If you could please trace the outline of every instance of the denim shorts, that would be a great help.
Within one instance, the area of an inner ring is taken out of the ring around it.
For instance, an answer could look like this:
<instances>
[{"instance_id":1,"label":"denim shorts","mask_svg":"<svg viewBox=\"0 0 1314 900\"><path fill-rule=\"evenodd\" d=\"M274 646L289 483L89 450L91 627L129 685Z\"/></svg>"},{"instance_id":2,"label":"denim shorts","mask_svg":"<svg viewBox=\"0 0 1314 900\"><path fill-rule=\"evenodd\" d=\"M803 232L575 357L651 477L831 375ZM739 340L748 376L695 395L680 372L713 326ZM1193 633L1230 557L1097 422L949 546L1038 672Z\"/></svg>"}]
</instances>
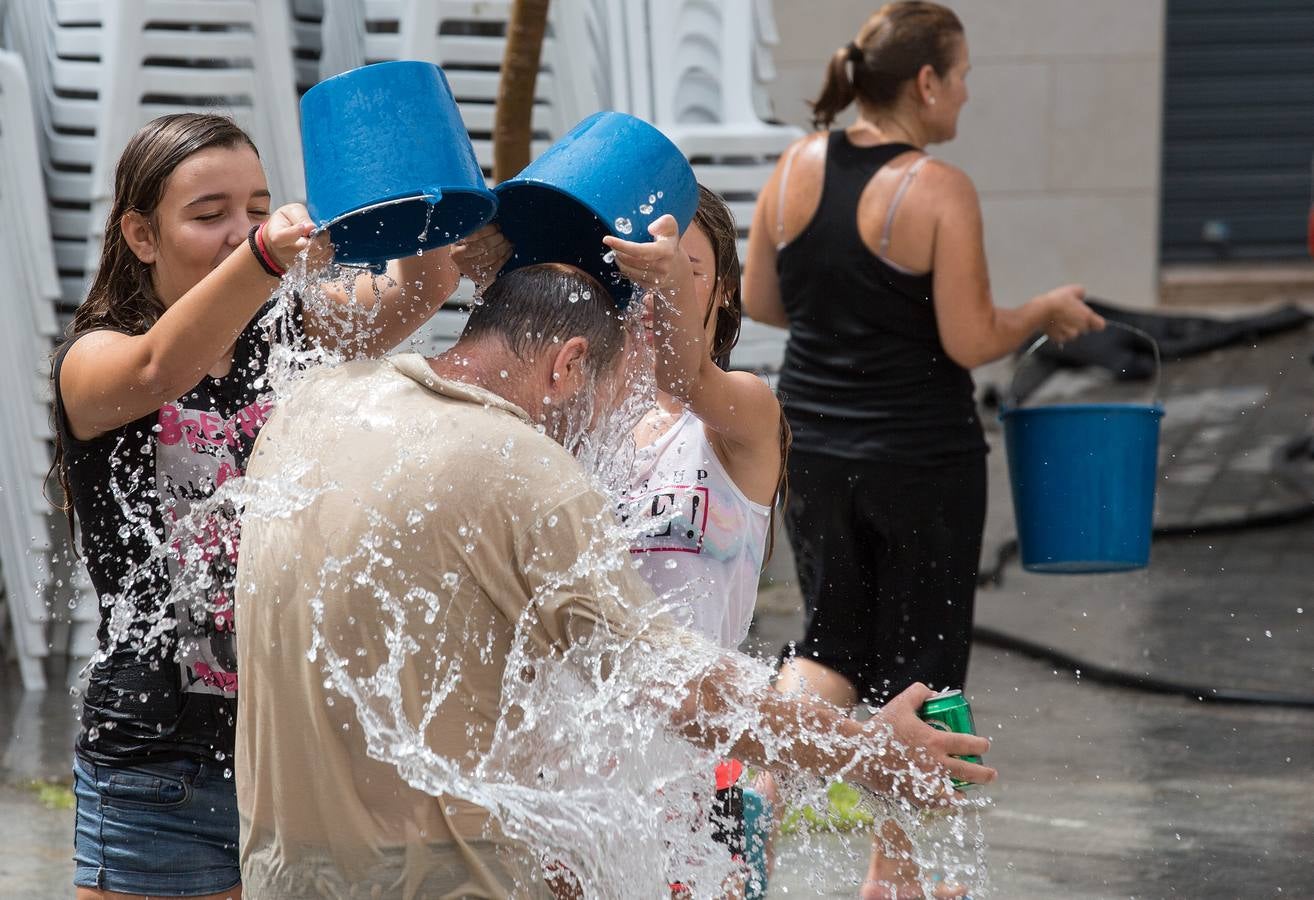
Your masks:
<instances>
[{"instance_id":1,"label":"denim shorts","mask_svg":"<svg viewBox=\"0 0 1314 900\"><path fill-rule=\"evenodd\" d=\"M221 765L185 760L119 766L99 765L74 756L74 789L76 798L75 863L74 886L131 894L184 897L217 893L237 886L240 882L238 817L234 779Z\"/></svg>"}]
</instances>

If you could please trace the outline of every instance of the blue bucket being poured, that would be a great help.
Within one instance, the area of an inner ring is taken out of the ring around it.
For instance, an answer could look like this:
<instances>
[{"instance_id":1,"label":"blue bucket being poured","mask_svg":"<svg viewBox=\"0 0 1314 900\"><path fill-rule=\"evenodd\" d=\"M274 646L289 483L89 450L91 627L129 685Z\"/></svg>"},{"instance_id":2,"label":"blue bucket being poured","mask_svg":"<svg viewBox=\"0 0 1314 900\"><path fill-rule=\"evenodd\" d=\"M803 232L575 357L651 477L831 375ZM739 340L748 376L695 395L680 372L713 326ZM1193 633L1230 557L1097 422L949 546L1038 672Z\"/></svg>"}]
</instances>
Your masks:
<instances>
[{"instance_id":1,"label":"blue bucket being poured","mask_svg":"<svg viewBox=\"0 0 1314 900\"><path fill-rule=\"evenodd\" d=\"M694 173L683 153L654 126L631 115L605 110L587 117L516 176L496 186L498 205L497 222L515 250L502 272L544 262L568 263L590 273L609 289L617 305L624 309L632 297L632 284L620 274L601 239L608 234L632 241L649 241L648 226L666 212L675 216L682 234L691 222L698 205L698 188Z\"/></svg>"},{"instance_id":2,"label":"blue bucket being poured","mask_svg":"<svg viewBox=\"0 0 1314 900\"><path fill-rule=\"evenodd\" d=\"M497 200L487 186L443 71L431 62L393 61L361 67L323 81L310 89L300 100L308 211L317 225L328 228L338 262L381 267L386 261L450 244L491 220Z\"/></svg>"},{"instance_id":3,"label":"blue bucket being poured","mask_svg":"<svg viewBox=\"0 0 1314 900\"><path fill-rule=\"evenodd\" d=\"M1161 404L1066 404L1027 408L1013 406L1013 391L1001 412L1022 565L1028 571L1043 573L1092 573L1126 571L1147 566L1152 536ZM1152 343L1156 362L1155 397L1158 393L1159 353L1157 343L1145 332L1112 320L1107 324L1132 331ZM1019 366L1047 339L1041 337L1024 354Z\"/></svg>"}]
</instances>

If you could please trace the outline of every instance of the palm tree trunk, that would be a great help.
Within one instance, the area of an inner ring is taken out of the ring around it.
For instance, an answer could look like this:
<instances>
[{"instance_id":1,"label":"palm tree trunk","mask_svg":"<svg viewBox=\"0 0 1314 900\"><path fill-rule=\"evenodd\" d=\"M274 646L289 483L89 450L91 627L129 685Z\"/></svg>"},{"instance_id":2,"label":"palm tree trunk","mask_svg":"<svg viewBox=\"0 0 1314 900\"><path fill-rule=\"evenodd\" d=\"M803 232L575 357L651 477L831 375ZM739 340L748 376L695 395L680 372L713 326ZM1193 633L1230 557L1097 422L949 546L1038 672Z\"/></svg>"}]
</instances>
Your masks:
<instances>
[{"instance_id":1,"label":"palm tree trunk","mask_svg":"<svg viewBox=\"0 0 1314 900\"><path fill-rule=\"evenodd\" d=\"M515 0L509 20L495 115L493 135L494 180L499 182L514 176L529 163L536 78L538 74L550 0Z\"/></svg>"}]
</instances>

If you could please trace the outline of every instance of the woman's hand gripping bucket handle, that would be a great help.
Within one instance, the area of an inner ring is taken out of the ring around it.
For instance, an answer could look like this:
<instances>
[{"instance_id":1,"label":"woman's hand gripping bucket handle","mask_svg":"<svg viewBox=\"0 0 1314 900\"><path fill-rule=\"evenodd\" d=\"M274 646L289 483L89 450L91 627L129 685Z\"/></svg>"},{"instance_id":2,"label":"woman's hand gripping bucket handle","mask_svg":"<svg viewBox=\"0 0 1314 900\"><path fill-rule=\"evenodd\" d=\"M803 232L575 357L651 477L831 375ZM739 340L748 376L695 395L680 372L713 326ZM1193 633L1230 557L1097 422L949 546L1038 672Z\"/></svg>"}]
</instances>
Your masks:
<instances>
[{"instance_id":1,"label":"woman's hand gripping bucket handle","mask_svg":"<svg viewBox=\"0 0 1314 900\"><path fill-rule=\"evenodd\" d=\"M1160 405L1160 388L1162 371L1160 350L1157 341L1147 332L1134 326L1111 319L1106 319L1106 325L1118 328L1131 333L1145 340L1152 347L1154 362L1154 370L1151 405ZM1019 359L1003 402L1003 408L1016 408L1022 406L1022 400L1017 396L1016 389L1018 374L1026 362L1044 344L1051 339L1046 335L1040 335L1023 353Z\"/></svg>"}]
</instances>

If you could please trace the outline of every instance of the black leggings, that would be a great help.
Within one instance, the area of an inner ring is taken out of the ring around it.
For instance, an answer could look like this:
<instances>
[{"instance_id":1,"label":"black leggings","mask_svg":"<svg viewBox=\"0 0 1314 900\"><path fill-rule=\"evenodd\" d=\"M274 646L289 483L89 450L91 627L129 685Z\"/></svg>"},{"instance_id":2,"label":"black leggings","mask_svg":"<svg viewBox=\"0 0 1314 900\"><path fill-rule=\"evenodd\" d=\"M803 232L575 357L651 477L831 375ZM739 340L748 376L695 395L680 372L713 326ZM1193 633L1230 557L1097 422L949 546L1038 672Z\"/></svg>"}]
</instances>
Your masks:
<instances>
[{"instance_id":1,"label":"black leggings","mask_svg":"<svg viewBox=\"0 0 1314 900\"><path fill-rule=\"evenodd\" d=\"M963 687L969 658L974 599L985 514L986 469L984 456L937 466L918 466L854 460L796 450L789 457L789 496L785 520L807 613L803 640L782 653L815 660L842 675L854 685L860 701L881 703L917 680L939 689Z\"/></svg>"}]
</instances>

